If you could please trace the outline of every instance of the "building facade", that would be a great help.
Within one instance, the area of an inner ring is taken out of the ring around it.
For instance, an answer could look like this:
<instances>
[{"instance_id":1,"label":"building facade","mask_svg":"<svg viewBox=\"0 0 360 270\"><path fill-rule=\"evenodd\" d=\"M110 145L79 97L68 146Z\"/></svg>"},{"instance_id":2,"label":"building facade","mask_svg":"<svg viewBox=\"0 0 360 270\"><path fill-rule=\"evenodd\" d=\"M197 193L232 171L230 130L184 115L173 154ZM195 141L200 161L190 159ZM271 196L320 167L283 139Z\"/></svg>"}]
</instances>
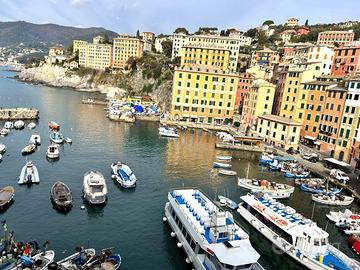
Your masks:
<instances>
[{"instance_id":1,"label":"building facade","mask_svg":"<svg viewBox=\"0 0 360 270\"><path fill-rule=\"evenodd\" d=\"M239 78L239 80L236 94L235 105L235 112L240 114L241 115L243 110L244 100L245 96L250 90L252 86L254 78L250 73L240 73Z\"/></svg>"},{"instance_id":2,"label":"building facade","mask_svg":"<svg viewBox=\"0 0 360 270\"><path fill-rule=\"evenodd\" d=\"M127 61L132 57L138 58L142 57L144 50L144 41L138 38L132 37L127 35L123 35L121 36L113 39L113 54L112 59L113 63L112 63L114 68L124 69L127 65Z\"/></svg>"},{"instance_id":3,"label":"building facade","mask_svg":"<svg viewBox=\"0 0 360 270\"><path fill-rule=\"evenodd\" d=\"M76 54L74 53L79 52L80 45L88 43L86 42L88 41L78 40L73 40L73 52L71 53Z\"/></svg>"},{"instance_id":4,"label":"building facade","mask_svg":"<svg viewBox=\"0 0 360 270\"><path fill-rule=\"evenodd\" d=\"M79 45L79 66L82 67L95 69L104 70L111 67L112 65L112 45L108 44L85 43Z\"/></svg>"},{"instance_id":5,"label":"building facade","mask_svg":"<svg viewBox=\"0 0 360 270\"><path fill-rule=\"evenodd\" d=\"M360 45L355 45L357 46L348 45L350 46L344 46L335 49L334 59L332 67L331 74L335 76L343 76L345 77L352 76L356 75L360 73Z\"/></svg>"},{"instance_id":6,"label":"building facade","mask_svg":"<svg viewBox=\"0 0 360 270\"><path fill-rule=\"evenodd\" d=\"M299 20L296 18L289 18L289 20L288 18L284 24L284 26L291 27L297 27L299 24Z\"/></svg>"},{"instance_id":7,"label":"building facade","mask_svg":"<svg viewBox=\"0 0 360 270\"><path fill-rule=\"evenodd\" d=\"M354 39L355 33L351 30L347 31L328 31L320 32L318 36L317 43L317 44L322 45L333 45L336 43L340 45L345 45L351 43Z\"/></svg>"},{"instance_id":8,"label":"building facade","mask_svg":"<svg viewBox=\"0 0 360 270\"><path fill-rule=\"evenodd\" d=\"M270 49L266 48L263 48L265 49L255 51L252 53L251 62L251 66L255 66L257 65L264 66L268 66L272 67L276 64L280 62L279 61L280 58L278 53Z\"/></svg>"}]
</instances>

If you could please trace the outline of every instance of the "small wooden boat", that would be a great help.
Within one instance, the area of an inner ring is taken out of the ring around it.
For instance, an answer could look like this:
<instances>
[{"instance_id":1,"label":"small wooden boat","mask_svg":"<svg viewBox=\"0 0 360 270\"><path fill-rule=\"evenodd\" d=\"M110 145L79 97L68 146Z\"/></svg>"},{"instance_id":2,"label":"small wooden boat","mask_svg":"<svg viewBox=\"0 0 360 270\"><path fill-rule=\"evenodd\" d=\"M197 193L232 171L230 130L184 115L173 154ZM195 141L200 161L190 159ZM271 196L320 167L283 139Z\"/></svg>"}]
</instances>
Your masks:
<instances>
[{"instance_id":1,"label":"small wooden boat","mask_svg":"<svg viewBox=\"0 0 360 270\"><path fill-rule=\"evenodd\" d=\"M14 126L13 122L9 121L6 121L4 124L3 128L8 129L9 129L9 130L13 128Z\"/></svg>"},{"instance_id":2,"label":"small wooden boat","mask_svg":"<svg viewBox=\"0 0 360 270\"><path fill-rule=\"evenodd\" d=\"M35 134L31 135L29 142L32 144L39 145L41 145L41 138L39 134Z\"/></svg>"},{"instance_id":3,"label":"small wooden boat","mask_svg":"<svg viewBox=\"0 0 360 270\"><path fill-rule=\"evenodd\" d=\"M237 174L237 173L236 171L228 170L219 170L219 172L217 172L221 175L234 176L238 175Z\"/></svg>"},{"instance_id":4,"label":"small wooden boat","mask_svg":"<svg viewBox=\"0 0 360 270\"><path fill-rule=\"evenodd\" d=\"M1 189L0 190L0 209L2 210L6 209L4 208L9 205L13 200L15 193L15 189L11 186L7 186Z\"/></svg>"},{"instance_id":5,"label":"small wooden boat","mask_svg":"<svg viewBox=\"0 0 360 270\"><path fill-rule=\"evenodd\" d=\"M30 129L34 129L36 127L36 123L34 122L30 122L27 127Z\"/></svg>"},{"instance_id":6,"label":"small wooden boat","mask_svg":"<svg viewBox=\"0 0 360 270\"><path fill-rule=\"evenodd\" d=\"M5 153L7 148L4 144L0 143L0 153Z\"/></svg>"},{"instance_id":7,"label":"small wooden boat","mask_svg":"<svg viewBox=\"0 0 360 270\"><path fill-rule=\"evenodd\" d=\"M24 121L20 120L18 120L14 122L14 128L19 130L24 128L25 124Z\"/></svg>"},{"instance_id":8,"label":"small wooden boat","mask_svg":"<svg viewBox=\"0 0 360 270\"><path fill-rule=\"evenodd\" d=\"M217 160L226 161L228 161L232 159L232 156L217 156L217 158L216 156Z\"/></svg>"},{"instance_id":9,"label":"small wooden boat","mask_svg":"<svg viewBox=\"0 0 360 270\"><path fill-rule=\"evenodd\" d=\"M60 129L60 125L53 121L49 121L48 125L50 129L56 131Z\"/></svg>"},{"instance_id":10,"label":"small wooden boat","mask_svg":"<svg viewBox=\"0 0 360 270\"><path fill-rule=\"evenodd\" d=\"M220 201L220 205L228 207L233 210L237 209L238 206L237 203L236 203L230 199L224 196L218 195L218 197Z\"/></svg>"},{"instance_id":11,"label":"small wooden boat","mask_svg":"<svg viewBox=\"0 0 360 270\"><path fill-rule=\"evenodd\" d=\"M0 135L2 136L6 136L10 133L10 129L2 128L0 131Z\"/></svg>"},{"instance_id":12,"label":"small wooden boat","mask_svg":"<svg viewBox=\"0 0 360 270\"><path fill-rule=\"evenodd\" d=\"M334 188L326 188L326 187L322 185L318 185L314 186L305 184L301 184L300 187L301 190L307 192L321 194L325 194L329 195L332 194L336 194L334 195L341 193L342 189Z\"/></svg>"},{"instance_id":13,"label":"small wooden boat","mask_svg":"<svg viewBox=\"0 0 360 270\"><path fill-rule=\"evenodd\" d=\"M63 259L58 262L56 268L60 270L66 270L83 269L82 267L84 266L92 260L96 254L95 249L90 248L88 249L82 249L71 255ZM49 268L53 269L49 264Z\"/></svg>"},{"instance_id":14,"label":"small wooden boat","mask_svg":"<svg viewBox=\"0 0 360 270\"><path fill-rule=\"evenodd\" d=\"M233 166L230 164L217 162L213 162L213 167L216 168L230 168Z\"/></svg>"},{"instance_id":15,"label":"small wooden boat","mask_svg":"<svg viewBox=\"0 0 360 270\"><path fill-rule=\"evenodd\" d=\"M48 146L47 152L46 154L48 158L53 159L58 159L60 155L59 152L59 146L56 144L52 144Z\"/></svg>"},{"instance_id":16,"label":"small wooden boat","mask_svg":"<svg viewBox=\"0 0 360 270\"><path fill-rule=\"evenodd\" d=\"M56 181L53 185L51 189L51 198L54 204L58 209L63 210L68 210L72 207L72 203L73 199L72 193L68 186L64 183L60 181Z\"/></svg>"},{"instance_id":17,"label":"small wooden boat","mask_svg":"<svg viewBox=\"0 0 360 270\"><path fill-rule=\"evenodd\" d=\"M282 199L289 198L293 192L294 192L295 188L289 185L277 183L275 182L270 182L266 180L249 179L245 178L238 178L238 186L239 186L245 189L250 190L253 192L260 192L269 196L274 199Z\"/></svg>"},{"instance_id":18,"label":"small wooden boat","mask_svg":"<svg viewBox=\"0 0 360 270\"><path fill-rule=\"evenodd\" d=\"M40 181L39 174L37 169L35 165L30 161L26 163L26 164L22 169L19 178L18 184L24 184L39 183Z\"/></svg>"},{"instance_id":19,"label":"small wooden boat","mask_svg":"<svg viewBox=\"0 0 360 270\"><path fill-rule=\"evenodd\" d=\"M11 269L12 270L28 269L31 270L47 270L49 264L53 262L55 256L55 252L53 250L49 250L44 252L39 253L32 257L31 258L24 256L21 257L21 265L17 265L17 266Z\"/></svg>"},{"instance_id":20,"label":"small wooden boat","mask_svg":"<svg viewBox=\"0 0 360 270\"><path fill-rule=\"evenodd\" d=\"M346 206L351 204L354 200L354 198L350 196L338 195L327 195L317 194L313 194L312 196L312 200L319 203L328 205L341 206Z\"/></svg>"},{"instance_id":21,"label":"small wooden boat","mask_svg":"<svg viewBox=\"0 0 360 270\"><path fill-rule=\"evenodd\" d=\"M100 269L107 270L116 270L120 268L121 262L121 258L120 254L113 254L111 250L107 249L108 250L103 250L99 256L95 259L94 260L89 262L86 266L89 267L86 269L92 270L96 270Z\"/></svg>"},{"instance_id":22,"label":"small wooden boat","mask_svg":"<svg viewBox=\"0 0 360 270\"><path fill-rule=\"evenodd\" d=\"M28 145L21 150L21 152L23 155L27 155L30 154L34 152L36 148L36 145L34 144L30 144Z\"/></svg>"}]
</instances>

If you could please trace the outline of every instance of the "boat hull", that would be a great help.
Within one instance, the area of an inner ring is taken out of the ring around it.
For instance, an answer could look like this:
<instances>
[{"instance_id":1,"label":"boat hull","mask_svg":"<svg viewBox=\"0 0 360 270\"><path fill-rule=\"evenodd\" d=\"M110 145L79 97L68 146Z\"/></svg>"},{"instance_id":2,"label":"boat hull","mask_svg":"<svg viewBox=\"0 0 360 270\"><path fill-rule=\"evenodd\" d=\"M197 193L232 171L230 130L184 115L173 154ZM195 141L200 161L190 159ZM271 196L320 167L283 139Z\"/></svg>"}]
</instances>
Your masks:
<instances>
[{"instance_id":1,"label":"boat hull","mask_svg":"<svg viewBox=\"0 0 360 270\"><path fill-rule=\"evenodd\" d=\"M111 168L112 178L115 179L118 184L122 187L127 189L130 188L134 188L136 187L137 179L136 177L128 166L124 164L120 163L112 163ZM123 170L120 173L119 170ZM125 172L126 169L128 173Z\"/></svg>"}]
</instances>

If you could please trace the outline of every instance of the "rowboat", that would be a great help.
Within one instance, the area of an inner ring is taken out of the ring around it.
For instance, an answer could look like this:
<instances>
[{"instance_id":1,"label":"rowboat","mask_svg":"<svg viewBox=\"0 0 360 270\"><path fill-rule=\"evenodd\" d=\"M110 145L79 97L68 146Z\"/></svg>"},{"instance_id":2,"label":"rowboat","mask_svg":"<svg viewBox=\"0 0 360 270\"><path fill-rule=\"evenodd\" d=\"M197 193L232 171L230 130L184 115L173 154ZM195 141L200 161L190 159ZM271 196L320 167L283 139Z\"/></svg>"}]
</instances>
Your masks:
<instances>
[{"instance_id":1,"label":"rowboat","mask_svg":"<svg viewBox=\"0 0 360 270\"><path fill-rule=\"evenodd\" d=\"M232 156L217 156L216 158L218 159L216 160L227 161L232 159Z\"/></svg>"},{"instance_id":2,"label":"rowboat","mask_svg":"<svg viewBox=\"0 0 360 270\"><path fill-rule=\"evenodd\" d=\"M3 210L4 210L4 208L12 202L15 194L15 189L11 186L7 186L1 189L0 190L0 209Z\"/></svg>"},{"instance_id":3,"label":"rowboat","mask_svg":"<svg viewBox=\"0 0 360 270\"><path fill-rule=\"evenodd\" d=\"M236 176L237 174L237 172L236 171L228 170L219 170L219 171L218 173L222 175L232 176Z\"/></svg>"},{"instance_id":4,"label":"rowboat","mask_svg":"<svg viewBox=\"0 0 360 270\"><path fill-rule=\"evenodd\" d=\"M36 145L34 144L30 144L26 146L21 150L21 151L23 155L27 155L33 153L35 151L36 147Z\"/></svg>"},{"instance_id":5,"label":"rowboat","mask_svg":"<svg viewBox=\"0 0 360 270\"><path fill-rule=\"evenodd\" d=\"M216 168L230 168L233 166L230 164L217 162L213 162L213 167Z\"/></svg>"},{"instance_id":6,"label":"rowboat","mask_svg":"<svg viewBox=\"0 0 360 270\"><path fill-rule=\"evenodd\" d=\"M350 196L338 195L339 196L333 195L327 195L317 194L313 194L312 196L312 200L319 203L324 204L338 206L346 206L351 204L354 200L354 198Z\"/></svg>"},{"instance_id":7,"label":"rowboat","mask_svg":"<svg viewBox=\"0 0 360 270\"><path fill-rule=\"evenodd\" d=\"M51 130L59 130L60 129L60 125L53 121L49 121L48 125Z\"/></svg>"},{"instance_id":8,"label":"rowboat","mask_svg":"<svg viewBox=\"0 0 360 270\"><path fill-rule=\"evenodd\" d=\"M58 182L55 182L51 189L51 198L54 204L58 209L66 211L67 210L71 209L72 205L73 198L72 193L68 186L64 183L60 181L56 181Z\"/></svg>"}]
</instances>

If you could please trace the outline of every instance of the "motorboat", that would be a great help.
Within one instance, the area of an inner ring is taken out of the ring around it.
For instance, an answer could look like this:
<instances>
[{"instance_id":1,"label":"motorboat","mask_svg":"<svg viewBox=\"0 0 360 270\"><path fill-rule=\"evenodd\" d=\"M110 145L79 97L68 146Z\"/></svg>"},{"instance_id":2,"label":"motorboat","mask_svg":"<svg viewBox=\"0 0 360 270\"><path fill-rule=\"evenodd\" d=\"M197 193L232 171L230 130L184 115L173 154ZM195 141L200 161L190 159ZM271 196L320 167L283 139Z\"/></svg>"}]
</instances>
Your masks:
<instances>
[{"instance_id":1,"label":"motorboat","mask_svg":"<svg viewBox=\"0 0 360 270\"><path fill-rule=\"evenodd\" d=\"M294 192L295 188L291 186L286 184L282 184L274 182L270 182L266 180L249 179L245 178L238 178L238 186L251 191L254 192L260 192L264 194L266 194L272 198L277 199L282 199L289 198L292 194Z\"/></svg>"},{"instance_id":2,"label":"motorboat","mask_svg":"<svg viewBox=\"0 0 360 270\"><path fill-rule=\"evenodd\" d=\"M233 210L236 210L238 206L237 203L236 203L232 200L224 196L220 195L218 195L219 200L221 205L225 206Z\"/></svg>"},{"instance_id":3,"label":"motorboat","mask_svg":"<svg viewBox=\"0 0 360 270\"><path fill-rule=\"evenodd\" d=\"M29 143L37 145L41 145L41 138L39 134L35 134L31 135L31 136L29 140Z\"/></svg>"},{"instance_id":4,"label":"motorboat","mask_svg":"<svg viewBox=\"0 0 360 270\"><path fill-rule=\"evenodd\" d=\"M159 131L159 135L163 137L178 138L179 138L179 134L177 133L175 129L167 127L161 127L157 130Z\"/></svg>"},{"instance_id":5,"label":"motorboat","mask_svg":"<svg viewBox=\"0 0 360 270\"><path fill-rule=\"evenodd\" d=\"M83 183L83 196L85 200L91 204L96 205L105 203L107 199L107 187L105 179L103 175L98 171L90 171L85 173Z\"/></svg>"},{"instance_id":6,"label":"motorboat","mask_svg":"<svg viewBox=\"0 0 360 270\"><path fill-rule=\"evenodd\" d=\"M72 205L73 198L72 193L69 187L64 183L60 181L56 181L53 185L51 189L51 198L54 204L58 209L66 211L67 210L71 209Z\"/></svg>"},{"instance_id":7,"label":"motorboat","mask_svg":"<svg viewBox=\"0 0 360 270\"><path fill-rule=\"evenodd\" d=\"M51 130L58 131L60 129L60 125L53 121L49 121L48 124L48 125Z\"/></svg>"},{"instance_id":8,"label":"motorboat","mask_svg":"<svg viewBox=\"0 0 360 270\"><path fill-rule=\"evenodd\" d=\"M22 155L26 155L30 154L34 152L36 148L36 145L34 144L30 144L26 146L21 150Z\"/></svg>"},{"instance_id":9,"label":"motorboat","mask_svg":"<svg viewBox=\"0 0 360 270\"><path fill-rule=\"evenodd\" d=\"M40 181L39 174L37 168L32 162L33 161L30 161L26 163L26 164L22 169L19 178L18 184L24 184L39 183Z\"/></svg>"},{"instance_id":10,"label":"motorboat","mask_svg":"<svg viewBox=\"0 0 360 270\"><path fill-rule=\"evenodd\" d=\"M120 268L122 260L120 254L115 254L109 249L104 249L106 250L102 250L101 254L99 255L93 260L86 264L88 270L97 270L101 269L108 270L117 270Z\"/></svg>"},{"instance_id":11,"label":"motorboat","mask_svg":"<svg viewBox=\"0 0 360 270\"><path fill-rule=\"evenodd\" d=\"M330 211L326 216L329 220L336 223L345 221L350 220L360 221L360 214L354 214L351 210L347 209L344 212L340 211Z\"/></svg>"},{"instance_id":12,"label":"motorboat","mask_svg":"<svg viewBox=\"0 0 360 270\"><path fill-rule=\"evenodd\" d=\"M54 133L50 134L50 141L57 144L62 144L64 142L64 138L62 134L60 132L56 131L57 132L52 132Z\"/></svg>"},{"instance_id":13,"label":"motorboat","mask_svg":"<svg viewBox=\"0 0 360 270\"><path fill-rule=\"evenodd\" d=\"M344 233L348 235L356 234L356 235L360 234L360 222L354 224L350 224L347 226L348 227L344 229Z\"/></svg>"},{"instance_id":14,"label":"motorboat","mask_svg":"<svg viewBox=\"0 0 360 270\"><path fill-rule=\"evenodd\" d=\"M314 270L349 269L360 269L360 264L357 260L353 259L334 246L329 243L329 234L314 222L297 213L295 209L284 205L271 198L264 196L256 196L252 194L248 194L240 197L241 201L237 210L241 217L247 221L251 226L272 243L273 247L276 247L276 254L284 254L289 256L295 261L308 269Z\"/></svg>"},{"instance_id":15,"label":"motorboat","mask_svg":"<svg viewBox=\"0 0 360 270\"><path fill-rule=\"evenodd\" d=\"M8 129L9 129L9 130L13 128L14 126L13 122L9 121L6 121L4 124L3 128Z\"/></svg>"},{"instance_id":16,"label":"motorboat","mask_svg":"<svg viewBox=\"0 0 360 270\"><path fill-rule=\"evenodd\" d=\"M24 128L25 124L24 121L20 120L18 120L14 122L14 128L19 130Z\"/></svg>"},{"instance_id":17,"label":"motorboat","mask_svg":"<svg viewBox=\"0 0 360 270\"><path fill-rule=\"evenodd\" d=\"M92 260L93 260L96 254L95 249L91 248L87 248L89 249L82 249L71 255L57 262L57 268L60 270L70 270L81 269Z\"/></svg>"},{"instance_id":18,"label":"motorboat","mask_svg":"<svg viewBox=\"0 0 360 270\"><path fill-rule=\"evenodd\" d=\"M216 168L231 168L232 166L232 165L227 163L213 162L213 167Z\"/></svg>"},{"instance_id":19,"label":"motorboat","mask_svg":"<svg viewBox=\"0 0 360 270\"><path fill-rule=\"evenodd\" d=\"M287 171L289 172L285 172L285 177L290 178L308 178L310 175L310 171L294 172Z\"/></svg>"},{"instance_id":20,"label":"motorboat","mask_svg":"<svg viewBox=\"0 0 360 270\"><path fill-rule=\"evenodd\" d=\"M322 178L299 178L295 179L295 184L299 185L303 184L313 186L324 185L326 183L326 179Z\"/></svg>"},{"instance_id":21,"label":"motorboat","mask_svg":"<svg viewBox=\"0 0 360 270\"><path fill-rule=\"evenodd\" d=\"M69 144L72 144L72 139L69 137L64 137L64 141Z\"/></svg>"},{"instance_id":22,"label":"motorboat","mask_svg":"<svg viewBox=\"0 0 360 270\"><path fill-rule=\"evenodd\" d=\"M217 156L217 158L216 156L217 160L224 161L228 161L232 159L232 156Z\"/></svg>"},{"instance_id":23,"label":"motorboat","mask_svg":"<svg viewBox=\"0 0 360 270\"><path fill-rule=\"evenodd\" d=\"M46 154L48 158L53 159L58 159L60 155L59 150L59 146L56 144L52 144L48 146Z\"/></svg>"},{"instance_id":24,"label":"motorboat","mask_svg":"<svg viewBox=\"0 0 360 270\"><path fill-rule=\"evenodd\" d=\"M0 135L3 136L5 136L9 134L10 133L10 129L2 128L0 131Z\"/></svg>"},{"instance_id":25,"label":"motorboat","mask_svg":"<svg viewBox=\"0 0 360 270\"><path fill-rule=\"evenodd\" d=\"M263 153L262 153L259 159L259 163L263 165L266 165L271 163L275 157L275 155L265 152Z\"/></svg>"},{"instance_id":26,"label":"motorboat","mask_svg":"<svg viewBox=\"0 0 360 270\"><path fill-rule=\"evenodd\" d=\"M360 256L360 235L358 234L354 234L350 236L348 240L349 245L355 253L359 256Z\"/></svg>"},{"instance_id":27,"label":"motorboat","mask_svg":"<svg viewBox=\"0 0 360 270\"><path fill-rule=\"evenodd\" d=\"M21 256L20 261L21 263L15 267L10 270L13 270L27 269L32 270L46 270L48 269L48 265L54 261L55 253L53 250L46 250L48 251L41 252L30 258L26 256Z\"/></svg>"},{"instance_id":28,"label":"motorboat","mask_svg":"<svg viewBox=\"0 0 360 270\"><path fill-rule=\"evenodd\" d=\"M257 270L264 269L259 263L260 255L253 247L250 241L250 237L246 231L236 222L231 212L219 207L202 192L197 189L184 189L171 190L168 194L168 203L166 201L163 221L168 223L171 229L170 236L176 238L177 243L174 248L183 248L189 263L193 264L192 268L197 270L204 269L217 269L221 270L230 269L246 269Z\"/></svg>"},{"instance_id":29,"label":"motorboat","mask_svg":"<svg viewBox=\"0 0 360 270\"><path fill-rule=\"evenodd\" d=\"M5 187L0 189L0 210L4 210L7 206L11 204L15 195L15 189L11 186L7 186Z\"/></svg>"},{"instance_id":30,"label":"motorboat","mask_svg":"<svg viewBox=\"0 0 360 270\"><path fill-rule=\"evenodd\" d=\"M7 148L5 144L0 143L0 153L2 153L2 154L6 152Z\"/></svg>"},{"instance_id":31,"label":"motorboat","mask_svg":"<svg viewBox=\"0 0 360 270\"><path fill-rule=\"evenodd\" d=\"M221 175L232 176L236 176L237 174L237 172L236 171L228 170L222 170L222 169L217 172Z\"/></svg>"},{"instance_id":32,"label":"motorboat","mask_svg":"<svg viewBox=\"0 0 360 270\"><path fill-rule=\"evenodd\" d=\"M128 165L125 164L120 162L116 162L116 163L111 164L112 174L112 178L116 180L122 187L127 188L131 188L136 186L137 179L133 172Z\"/></svg>"},{"instance_id":33,"label":"motorboat","mask_svg":"<svg viewBox=\"0 0 360 270\"><path fill-rule=\"evenodd\" d=\"M301 184L300 187L301 190L307 192L319 194L324 194L328 195L335 194L340 194L342 190L343 189L333 188L327 188L326 186L322 185L316 185L316 186L305 184Z\"/></svg>"},{"instance_id":34,"label":"motorboat","mask_svg":"<svg viewBox=\"0 0 360 270\"><path fill-rule=\"evenodd\" d=\"M313 194L312 196L312 200L319 203L328 205L341 206L346 206L351 204L354 200L354 198L350 196L338 195L333 195L335 194L329 195L317 194Z\"/></svg>"},{"instance_id":35,"label":"motorboat","mask_svg":"<svg viewBox=\"0 0 360 270\"><path fill-rule=\"evenodd\" d=\"M30 122L27 127L30 129L34 129L36 127L36 123L34 122Z\"/></svg>"}]
</instances>

